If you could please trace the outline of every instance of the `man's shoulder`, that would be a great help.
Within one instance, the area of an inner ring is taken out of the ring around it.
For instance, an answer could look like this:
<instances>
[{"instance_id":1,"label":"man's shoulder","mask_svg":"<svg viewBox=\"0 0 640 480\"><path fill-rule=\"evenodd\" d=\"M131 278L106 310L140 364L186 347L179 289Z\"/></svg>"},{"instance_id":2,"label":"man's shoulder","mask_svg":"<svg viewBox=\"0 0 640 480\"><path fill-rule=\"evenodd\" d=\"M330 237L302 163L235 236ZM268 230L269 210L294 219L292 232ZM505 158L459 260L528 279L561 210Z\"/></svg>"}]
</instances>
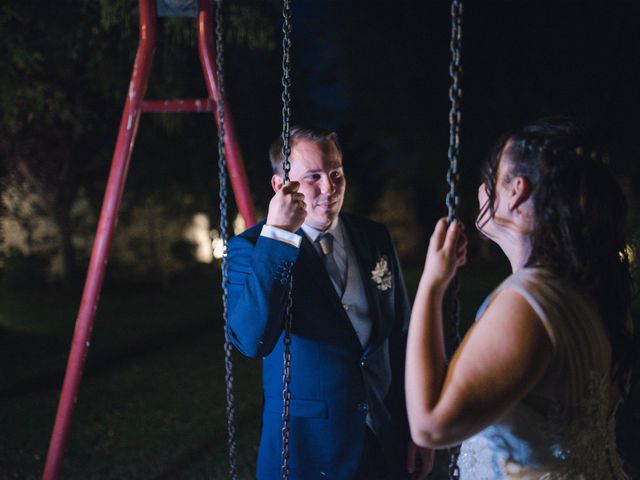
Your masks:
<instances>
[{"instance_id":1,"label":"man's shoulder","mask_svg":"<svg viewBox=\"0 0 640 480\"><path fill-rule=\"evenodd\" d=\"M256 224L231 238L230 242L236 242L242 240L248 240L255 243L260 235L263 227L266 222L265 220L261 220Z\"/></svg>"},{"instance_id":2,"label":"man's shoulder","mask_svg":"<svg viewBox=\"0 0 640 480\"><path fill-rule=\"evenodd\" d=\"M361 215L355 214L348 212L344 212L340 214L344 221L370 235L381 235L388 236L388 229L384 224L370 219Z\"/></svg>"}]
</instances>

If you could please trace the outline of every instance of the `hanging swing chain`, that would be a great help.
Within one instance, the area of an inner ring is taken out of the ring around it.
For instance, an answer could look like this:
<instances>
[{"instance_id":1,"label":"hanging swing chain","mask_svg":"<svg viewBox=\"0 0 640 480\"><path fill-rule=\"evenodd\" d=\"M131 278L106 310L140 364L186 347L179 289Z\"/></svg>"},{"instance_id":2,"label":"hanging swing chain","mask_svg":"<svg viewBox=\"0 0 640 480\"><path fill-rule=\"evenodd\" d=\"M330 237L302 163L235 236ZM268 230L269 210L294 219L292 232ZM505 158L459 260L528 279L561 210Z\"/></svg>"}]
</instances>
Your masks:
<instances>
[{"instance_id":1,"label":"hanging swing chain","mask_svg":"<svg viewBox=\"0 0 640 480\"><path fill-rule=\"evenodd\" d=\"M287 293L284 316L283 357L283 387L282 398L283 402L282 419L282 432L281 472L283 480L289 480L289 447L290 431L289 427L291 395L290 391L291 375L291 353L292 299L292 277L290 277ZM290 64L291 30L291 13L290 0L283 0L283 35L282 46L283 50L282 65L282 115L283 169L284 183L288 183L291 166L289 158L291 152L290 143L290 108L291 96L290 92L291 80Z\"/></svg>"},{"instance_id":2,"label":"hanging swing chain","mask_svg":"<svg viewBox=\"0 0 640 480\"><path fill-rule=\"evenodd\" d=\"M449 147L448 151L449 167L447 174L447 181L449 188L446 198L446 203L448 210L448 222L453 221L456 217L456 209L459 202L457 189L459 177L458 166L460 155L460 137L461 111L460 107L462 95L461 79L462 73L462 27L461 23L463 10L461 0L452 0L451 11L451 39L450 43L451 59L449 70L449 74L452 82L449 91L449 97L451 104L449 115Z\"/></svg>"},{"instance_id":3,"label":"hanging swing chain","mask_svg":"<svg viewBox=\"0 0 640 480\"><path fill-rule=\"evenodd\" d=\"M289 158L291 152L290 145L290 110L291 96L290 92L291 82L290 62L291 32L291 13L290 0L283 0L283 37L282 46L283 50L282 65L282 120L283 160L284 182L289 182L290 163Z\"/></svg>"},{"instance_id":4,"label":"hanging swing chain","mask_svg":"<svg viewBox=\"0 0 640 480\"><path fill-rule=\"evenodd\" d=\"M283 480L288 480L289 476L289 447L290 433L289 424L291 395L290 390L290 384L291 354L290 350L291 340L291 326L292 320L291 316L292 300L292 278L289 282L287 292L287 302L285 308L285 330L283 339L284 347L283 362L284 360L283 375L283 395L282 428L282 462L281 471Z\"/></svg>"},{"instance_id":5,"label":"hanging swing chain","mask_svg":"<svg viewBox=\"0 0 640 480\"><path fill-rule=\"evenodd\" d=\"M224 44L222 6L222 0L216 0L215 16L216 26L216 67L217 83L218 149L218 175L219 181L220 227L220 235L223 245L223 253L221 263L223 298L223 314L225 338L224 343L225 367L226 399L227 422L229 465L229 475L232 480L237 480L235 425L235 415L233 385L234 381L233 375L232 346L227 333L228 313L227 266L228 216L227 189L227 170L225 150L225 103L224 80Z\"/></svg>"},{"instance_id":6,"label":"hanging swing chain","mask_svg":"<svg viewBox=\"0 0 640 480\"><path fill-rule=\"evenodd\" d=\"M451 39L450 43L451 59L449 71L451 79L451 85L449 91L449 97L451 104L449 115L449 147L448 151L449 169L447 173L447 181L449 188L446 198L446 205L448 209L448 223L456 219L456 211L459 201L457 188L459 179L458 166L460 157L461 105L462 92L461 79L463 71L462 66L462 17L463 11L462 0L452 0L451 7ZM448 317L453 320L455 331L455 348L459 346L461 340L460 333L460 309L458 297L459 283L457 275L448 290L447 297ZM449 480L460 480L460 473L458 462L460 451L460 445L449 448L450 458L450 463L448 467Z\"/></svg>"}]
</instances>

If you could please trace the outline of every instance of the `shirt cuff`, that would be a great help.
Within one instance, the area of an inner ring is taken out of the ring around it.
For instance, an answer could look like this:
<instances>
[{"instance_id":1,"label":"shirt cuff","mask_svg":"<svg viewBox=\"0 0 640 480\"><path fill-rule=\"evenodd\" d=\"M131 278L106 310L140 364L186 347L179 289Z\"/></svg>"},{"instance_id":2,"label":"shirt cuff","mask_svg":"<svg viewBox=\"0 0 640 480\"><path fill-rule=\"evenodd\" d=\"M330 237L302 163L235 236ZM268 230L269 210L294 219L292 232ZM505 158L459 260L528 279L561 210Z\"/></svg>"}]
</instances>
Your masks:
<instances>
[{"instance_id":1,"label":"shirt cuff","mask_svg":"<svg viewBox=\"0 0 640 480\"><path fill-rule=\"evenodd\" d=\"M286 243L297 248L299 248L302 240L302 236L297 234L280 228L265 224L262 229L260 235L269 238Z\"/></svg>"}]
</instances>

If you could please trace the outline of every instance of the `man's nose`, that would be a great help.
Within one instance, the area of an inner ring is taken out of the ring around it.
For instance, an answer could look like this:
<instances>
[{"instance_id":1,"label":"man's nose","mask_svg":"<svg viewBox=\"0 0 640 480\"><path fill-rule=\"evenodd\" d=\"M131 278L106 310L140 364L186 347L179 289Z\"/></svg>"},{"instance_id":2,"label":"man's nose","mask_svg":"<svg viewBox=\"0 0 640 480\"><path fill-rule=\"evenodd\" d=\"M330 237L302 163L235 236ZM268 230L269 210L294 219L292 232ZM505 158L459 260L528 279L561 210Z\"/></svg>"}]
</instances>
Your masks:
<instances>
[{"instance_id":1,"label":"man's nose","mask_svg":"<svg viewBox=\"0 0 640 480\"><path fill-rule=\"evenodd\" d=\"M334 192L335 190L335 183L328 174L327 176L323 176L323 178L321 182L321 192L324 194L330 194Z\"/></svg>"}]
</instances>

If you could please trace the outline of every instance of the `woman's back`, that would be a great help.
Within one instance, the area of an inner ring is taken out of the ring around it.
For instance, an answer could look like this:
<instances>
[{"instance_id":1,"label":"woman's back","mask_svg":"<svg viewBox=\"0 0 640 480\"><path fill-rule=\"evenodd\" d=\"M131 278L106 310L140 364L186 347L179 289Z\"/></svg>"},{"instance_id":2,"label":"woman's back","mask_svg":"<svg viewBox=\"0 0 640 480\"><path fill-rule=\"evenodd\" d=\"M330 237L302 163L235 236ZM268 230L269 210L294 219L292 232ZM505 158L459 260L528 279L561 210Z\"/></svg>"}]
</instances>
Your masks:
<instances>
[{"instance_id":1,"label":"woman's back","mask_svg":"<svg viewBox=\"0 0 640 480\"><path fill-rule=\"evenodd\" d=\"M553 347L553 358L543 378L518 404L496 423L464 442L460 462L462 478L485 479L624 479L622 463L615 449L614 415L615 407L610 399L611 385L611 344L597 308L591 298L542 268L524 268L507 278L492 295L489 302L502 290L513 289L525 298L540 318L551 340Z\"/></svg>"}]
</instances>

